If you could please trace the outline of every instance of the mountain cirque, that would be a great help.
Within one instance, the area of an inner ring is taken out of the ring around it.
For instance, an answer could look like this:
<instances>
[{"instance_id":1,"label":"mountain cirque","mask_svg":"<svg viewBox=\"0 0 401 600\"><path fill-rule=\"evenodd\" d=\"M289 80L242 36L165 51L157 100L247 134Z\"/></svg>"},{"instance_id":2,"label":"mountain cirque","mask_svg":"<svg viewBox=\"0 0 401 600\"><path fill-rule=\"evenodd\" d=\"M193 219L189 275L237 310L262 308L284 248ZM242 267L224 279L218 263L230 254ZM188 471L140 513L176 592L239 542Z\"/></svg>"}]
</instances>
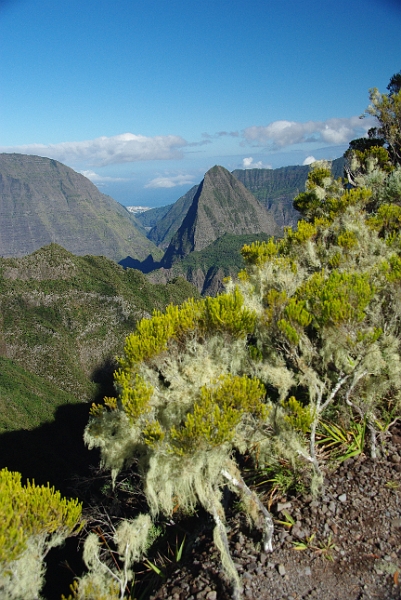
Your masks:
<instances>
[{"instance_id":1,"label":"mountain cirque","mask_svg":"<svg viewBox=\"0 0 401 600\"><path fill-rule=\"evenodd\" d=\"M4 257L22 257L54 241L76 255L102 255L117 261L129 255L141 260L152 254L158 259L162 252L140 231L134 218L124 207L108 196L101 193L87 178L55 160L37 156L17 154L0 154L0 254Z\"/></svg>"}]
</instances>

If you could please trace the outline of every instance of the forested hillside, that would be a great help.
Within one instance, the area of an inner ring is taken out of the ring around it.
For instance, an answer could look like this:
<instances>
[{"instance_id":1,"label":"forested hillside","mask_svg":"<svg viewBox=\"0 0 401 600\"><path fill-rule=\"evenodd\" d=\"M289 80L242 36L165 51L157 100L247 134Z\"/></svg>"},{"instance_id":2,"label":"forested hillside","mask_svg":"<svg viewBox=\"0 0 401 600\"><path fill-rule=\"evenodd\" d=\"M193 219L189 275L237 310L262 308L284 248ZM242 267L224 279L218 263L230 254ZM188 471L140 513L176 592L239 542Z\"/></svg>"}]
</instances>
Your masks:
<instances>
[{"instance_id":1,"label":"forested hillside","mask_svg":"<svg viewBox=\"0 0 401 600\"><path fill-rule=\"evenodd\" d=\"M110 377L114 367L115 356L121 352L124 338L132 330L139 319L150 315L155 308L163 309L169 302L180 302L197 292L184 278L166 285L151 285L142 273L133 269L125 270L109 259L93 256L77 257L54 243L26 257L18 259L0 259L1 352L3 367L0 376L0 431L34 427L51 418L57 406L70 402L87 402L97 397L103 383Z\"/></svg>"}]
</instances>

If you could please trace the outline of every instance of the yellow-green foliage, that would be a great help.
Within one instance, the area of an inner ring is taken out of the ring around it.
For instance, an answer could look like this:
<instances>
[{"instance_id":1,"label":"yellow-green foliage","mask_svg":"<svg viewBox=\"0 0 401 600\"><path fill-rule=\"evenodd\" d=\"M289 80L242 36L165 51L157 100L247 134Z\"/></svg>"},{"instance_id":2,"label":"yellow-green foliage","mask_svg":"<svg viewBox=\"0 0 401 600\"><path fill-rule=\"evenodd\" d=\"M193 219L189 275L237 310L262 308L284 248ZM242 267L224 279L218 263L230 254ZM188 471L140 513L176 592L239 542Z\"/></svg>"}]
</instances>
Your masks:
<instances>
[{"instance_id":1,"label":"yellow-green foliage","mask_svg":"<svg viewBox=\"0 0 401 600\"><path fill-rule=\"evenodd\" d=\"M293 345L297 345L300 339L300 337L297 331L288 321L284 319L280 319L277 323L278 328L285 336L289 342Z\"/></svg>"},{"instance_id":2,"label":"yellow-green foliage","mask_svg":"<svg viewBox=\"0 0 401 600\"><path fill-rule=\"evenodd\" d=\"M123 410L133 424L139 417L150 410L150 401L153 391L153 387L147 384L137 373L133 379L124 371L121 369L115 373L115 380L117 388L120 390L120 400Z\"/></svg>"},{"instance_id":3,"label":"yellow-green foliage","mask_svg":"<svg viewBox=\"0 0 401 600\"><path fill-rule=\"evenodd\" d=\"M297 230L295 231L290 227L286 228L286 241L291 244L292 243L302 243L309 240L315 236L317 232L317 227L313 224L303 220L300 220L297 225Z\"/></svg>"},{"instance_id":4,"label":"yellow-green foliage","mask_svg":"<svg viewBox=\"0 0 401 600\"><path fill-rule=\"evenodd\" d=\"M384 147L374 146L364 151L356 150L352 151L350 158L353 163L354 170L359 169L366 173L370 172L375 168L379 168L388 173L389 173L395 168L391 163L388 151Z\"/></svg>"},{"instance_id":5,"label":"yellow-green foliage","mask_svg":"<svg viewBox=\"0 0 401 600\"><path fill-rule=\"evenodd\" d=\"M286 400L281 400L281 405L285 411L284 420L293 428L304 433L308 433L315 416L313 409L310 405L303 406L293 395Z\"/></svg>"},{"instance_id":6,"label":"yellow-green foliage","mask_svg":"<svg viewBox=\"0 0 401 600\"><path fill-rule=\"evenodd\" d=\"M174 452L180 455L186 455L195 453L228 443L232 443L236 429L242 418L248 413L258 418L265 418L267 414L267 408L263 402L265 394L264 386L258 381L245 376L241 377L237 376L225 375L220 378L214 387L202 387L200 391L200 398L194 403L193 412L187 414L184 425L180 427L172 426L171 431L171 446Z\"/></svg>"},{"instance_id":7,"label":"yellow-green foliage","mask_svg":"<svg viewBox=\"0 0 401 600\"><path fill-rule=\"evenodd\" d=\"M375 294L375 288L371 282L368 274L350 273L334 270L328 275L323 271L314 274L299 290L296 295L306 303L313 322L317 327L334 326L349 321L362 321L365 316L365 310Z\"/></svg>"},{"instance_id":8,"label":"yellow-green foliage","mask_svg":"<svg viewBox=\"0 0 401 600\"><path fill-rule=\"evenodd\" d=\"M279 291L273 288L268 291L264 298L264 303L266 306L264 317L265 323L270 323L280 315L281 315L284 307L287 304L288 298L286 291Z\"/></svg>"},{"instance_id":9,"label":"yellow-green foliage","mask_svg":"<svg viewBox=\"0 0 401 600\"><path fill-rule=\"evenodd\" d=\"M254 242L250 245L244 245L241 251L241 253L245 261L249 265L261 265L272 258L278 254L279 249L278 245L274 242L274 238L270 238L268 242L260 242L258 241Z\"/></svg>"},{"instance_id":10,"label":"yellow-green foliage","mask_svg":"<svg viewBox=\"0 0 401 600\"><path fill-rule=\"evenodd\" d=\"M338 245L346 250L350 250L354 247L357 246L358 241L355 232L349 231L345 231L341 233L340 233L337 239L337 243Z\"/></svg>"},{"instance_id":11,"label":"yellow-green foliage","mask_svg":"<svg viewBox=\"0 0 401 600\"><path fill-rule=\"evenodd\" d=\"M0 593L4 598L29 600L36 598L43 584L44 565L43 560L50 548L60 544L69 536L78 532L81 526L80 520L82 507L78 501L64 499L59 492L48 486L38 486L30 482L22 486L20 473L13 472L3 469L0 473Z\"/></svg>"},{"instance_id":12,"label":"yellow-green foliage","mask_svg":"<svg viewBox=\"0 0 401 600\"><path fill-rule=\"evenodd\" d=\"M349 207L358 205L363 209L371 198L372 194L371 190L364 188L360 188L348 190L344 189L340 181L334 179L323 161L317 161L312 166L306 186L306 191L298 195L294 200L294 206L310 221L316 226L321 219L331 221L336 217L344 213Z\"/></svg>"},{"instance_id":13,"label":"yellow-green foliage","mask_svg":"<svg viewBox=\"0 0 401 600\"><path fill-rule=\"evenodd\" d=\"M135 365L147 360L155 356L166 349L168 341L173 338L178 338L187 331L195 329L203 310L204 304L203 300L197 301L190 299L180 307L172 305L167 306L165 313L159 311L155 311L151 319L143 319L137 324L136 332L127 337L124 349L124 358L120 359L121 365L125 368L135 369Z\"/></svg>"},{"instance_id":14,"label":"yellow-green foliage","mask_svg":"<svg viewBox=\"0 0 401 600\"><path fill-rule=\"evenodd\" d=\"M255 325L256 315L251 311L244 307L243 296L236 287L231 294L222 294L214 298L210 297L206 298L204 305L204 311L201 318L207 331L218 332L225 332L237 336L246 335L252 333Z\"/></svg>"},{"instance_id":15,"label":"yellow-green foliage","mask_svg":"<svg viewBox=\"0 0 401 600\"><path fill-rule=\"evenodd\" d=\"M79 522L82 506L77 500L69 500L62 498L60 493L51 487L37 486L29 481L24 487L21 482L21 474L3 469L0 473L0 503L1 509L0 532L0 564L4 566L8 563L17 559L26 548L28 539L32 536L41 535L50 536L55 533L62 532L66 537L79 529Z\"/></svg>"},{"instance_id":16,"label":"yellow-green foliage","mask_svg":"<svg viewBox=\"0 0 401 600\"><path fill-rule=\"evenodd\" d=\"M378 210L377 214L368 219L368 224L382 235L391 234L395 232L399 232L401 225L401 207L394 204L386 204L381 205Z\"/></svg>"},{"instance_id":17,"label":"yellow-green foliage","mask_svg":"<svg viewBox=\"0 0 401 600\"><path fill-rule=\"evenodd\" d=\"M326 206L327 216L333 219L346 211L350 207L359 205L362 209L367 204L371 197L371 190L364 188L345 190L337 197L327 199Z\"/></svg>"},{"instance_id":18,"label":"yellow-green foliage","mask_svg":"<svg viewBox=\"0 0 401 600\"><path fill-rule=\"evenodd\" d=\"M397 282L401 280L401 257L396 255L391 255L387 261L382 261L380 268L381 272L384 273L385 277L387 281L393 283Z\"/></svg>"}]
</instances>

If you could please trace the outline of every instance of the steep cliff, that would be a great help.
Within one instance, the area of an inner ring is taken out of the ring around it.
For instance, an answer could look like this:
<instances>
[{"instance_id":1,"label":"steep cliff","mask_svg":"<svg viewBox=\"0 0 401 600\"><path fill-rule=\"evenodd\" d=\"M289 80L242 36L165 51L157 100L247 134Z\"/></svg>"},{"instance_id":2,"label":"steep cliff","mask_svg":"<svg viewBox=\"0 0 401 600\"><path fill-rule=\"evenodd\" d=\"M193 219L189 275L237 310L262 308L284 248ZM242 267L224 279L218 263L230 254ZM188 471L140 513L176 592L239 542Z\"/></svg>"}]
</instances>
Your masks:
<instances>
[{"instance_id":1,"label":"steep cliff","mask_svg":"<svg viewBox=\"0 0 401 600\"><path fill-rule=\"evenodd\" d=\"M134 218L126 209L110 197L103 194L85 177L57 161L42 157L18 154L0 154L0 255L4 257L22 257L52 242L57 243L76 255L103 255L117 261L129 255L142 260L150 254L158 257L162 254L149 239L139 230Z\"/></svg>"}]
</instances>

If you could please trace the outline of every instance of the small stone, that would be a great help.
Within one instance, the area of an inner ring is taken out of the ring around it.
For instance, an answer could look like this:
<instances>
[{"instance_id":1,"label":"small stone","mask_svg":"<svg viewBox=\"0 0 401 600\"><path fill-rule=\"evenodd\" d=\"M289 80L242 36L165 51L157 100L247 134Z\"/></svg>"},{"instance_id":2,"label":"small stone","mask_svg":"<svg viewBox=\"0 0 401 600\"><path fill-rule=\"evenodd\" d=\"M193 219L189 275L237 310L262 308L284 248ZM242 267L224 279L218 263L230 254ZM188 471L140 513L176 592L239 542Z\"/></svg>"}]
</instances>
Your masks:
<instances>
[{"instance_id":1,"label":"small stone","mask_svg":"<svg viewBox=\"0 0 401 600\"><path fill-rule=\"evenodd\" d=\"M260 565L264 565L267 559L267 554L263 552L260 554L259 561L262 564Z\"/></svg>"},{"instance_id":2,"label":"small stone","mask_svg":"<svg viewBox=\"0 0 401 600\"><path fill-rule=\"evenodd\" d=\"M213 590L214 591L209 591L207 595L206 596L206 600L217 600L217 592Z\"/></svg>"},{"instance_id":3,"label":"small stone","mask_svg":"<svg viewBox=\"0 0 401 600\"><path fill-rule=\"evenodd\" d=\"M401 457L397 454L393 454L390 458L391 462L397 464L401 462Z\"/></svg>"},{"instance_id":4,"label":"small stone","mask_svg":"<svg viewBox=\"0 0 401 600\"><path fill-rule=\"evenodd\" d=\"M342 494L338 496L338 500L342 503L345 503L347 500L347 496L344 492L344 494Z\"/></svg>"},{"instance_id":5,"label":"small stone","mask_svg":"<svg viewBox=\"0 0 401 600\"><path fill-rule=\"evenodd\" d=\"M286 572L285 568L283 564L279 564L277 568L278 568L278 570L279 574L283 577L285 576Z\"/></svg>"},{"instance_id":6,"label":"small stone","mask_svg":"<svg viewBox=\"0 0 401 600\"><path fill-rule=\"evenodd\" d=\"M308 566L307 566L304 571L304 574L307 576L311 576L311 568Z\"/></svg>"},{"instance_id":7,"label":"small stone","mask_svg":"<svg viewBox=\"0 0 401 600\"><path fill-rule=\"evenodd\" d=\"M291 502L287 502L283 503L279 502L277 504L277 512L282 512L283 510L287 510L291 508L292 505Z\"/></svg>"}]
</instances>

